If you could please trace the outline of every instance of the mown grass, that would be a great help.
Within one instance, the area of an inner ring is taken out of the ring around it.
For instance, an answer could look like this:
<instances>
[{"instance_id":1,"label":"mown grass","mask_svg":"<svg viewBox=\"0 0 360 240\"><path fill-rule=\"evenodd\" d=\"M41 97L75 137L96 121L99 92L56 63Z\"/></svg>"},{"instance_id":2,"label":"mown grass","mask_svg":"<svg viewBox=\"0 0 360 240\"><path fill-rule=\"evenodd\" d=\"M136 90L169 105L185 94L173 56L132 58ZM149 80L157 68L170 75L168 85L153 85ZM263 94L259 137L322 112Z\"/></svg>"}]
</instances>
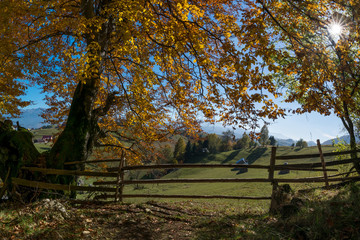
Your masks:
<instances>
[{"instance_id":1,"label":"mown grass","mask_svg":"<svg viewBox=\"0 0 360 240\"><path fill-rule=\"evenodd\" d=\"M43 136L52 136L58 133L59 131L58 129L54 128L45 128L43 129L42 128L38 129L30 130L33 135L33 139L40 140L38 139L42 139ZM47 151L51 149L52 143L44 143L38 142L34 144L37 150L41 153L45 151Z\"/></svg>"},{"instance_id":2,"label":"mown grass","mask_svg":"<svg viewBox=\"0 0 360 240\"><path fill-rule=\"evenodd\" d=\"M31 133L34 135L34 139L41 139L42 137L42 136L46 135L51 136L58 133L59 131L58 129L54 128L41 128L37 129L31 130Z\"/></svg>"},{"instance_id":3,"label":"mown grass","mask_svg":"<svg viewBox=\"0 0 360 240\"><path fill-rule=\"evenodd\" d=\"M202 183L184 184L180 183L178 184L153 184L138 186L129 185L124 188L124 194L169 194L190 195L194 194L199 195L218 195L241 196L251 196L255 197L271 195L271 185L268 183ZM163 178L168 179L195 178L268 178L268 171L260 169L249 169L247 173L238 174L230 169L224 168L207 168L203 169L197 168L192 169L179 169L163 177ZM201 163L214 164L224 163L232 164L243 157L253 164L264 165L269 165L271 150L270 148L261 149L260 148L240 151L231 151L203 157L197 160ZM277 155L293 155L318 153L317 147L312 147L300 149L288 147L279 147L277 150ZM288 174L283 175L279 175L277 170L275 174L275 178L304 178L309 177L322 176L322 172L292 171ZM269 206L269 201L265 200L258 201L236 200L209 200L215 202L227 202L237 204L249 204L255 206L260 206L267 209ZM295 183L289 185L295 190L311 188L324 185L321 183ZM317 158L305 159L289 160L288 163L311 163L321 161ZM335 148L331 146L323 146L323 152L332 152ZM125 199L126 202L140 201L139 199ZM334 160L334 157L328 157L326 161ZM285 162L278 160L277 164L282 164ZM141 201L146 201L150 199L142 199Z\"/></svg>"},{"instance_id":4,"label":"mown grass","mask_svg":"<svg viewBox=\"0 0 360 240\"><path fill-rule=\"evenodd\" d=\"M218 194L240 196L270 196L271 189L271 185L267 183L217 183L201 184L195 183L193 184L161 184L144 185L143 188L134 188L134 186L126 186L124 192L127 193L147 193L180 194L193 194L216 195ZM168 179L195 178L268 178L268 171L260 169L249 169L248 172L240 174L236 171L226 168L207 168L203 169L197 168L192 169L179 169L163 177L163 178ZM234 163L241 158L247 159L254 164L263 165L269 165L271 149L264 149L258 148L250 150L225 152L214 155L210 155L202 158L199 162L209 164L224 163L229 164ZM276 172L275 178L300 178L317 176L321 176L321 172L290 171L290 173L285 175L280 175ZM296 151L288 147L281 147L277 150L278 155L302 154L317 153L317 148L306 148ZM294 189L315 186L319 184L291 184ZM291 163L310 162L319 162L319 159L309 159L305 160L292 160ZM324 147L324 151L330 152L335 148L331 147ZM284 163L279 161L278 164Z\"/></svg>"},{"instance_id":5,"label":"mown grass","mask_svg":"<svg viewBox=\"0 0 360 240\"><path fill-rule=\"evenodd\" d=\"M260 197L271 197L272 187L270 183L176 183L172 184L146 184L126 185L123 194L153 194L176 195L218 195L237 196ZM238 174L230 168L197 168L187 169L179 169L162 177L164 179L174 179L191 178L195 179L214 178L268 178L268 171L260 169L249 169L247 173ZM271 152L271 148L257 148L240 151L236 150L217 154L212 154L195 158L192 162L211 164L229 164L234 163L241 158L247 159L250 163L260 165L269 165ZM225 203L234 206L238 205L252 207L261 208L266 211L269 209L270 200L234 200L212 199L210 200L196 200L200 202ZM286 155L293 155L318 153L317 147L311 147L302 149L289 147L277 147L277 156ZM296 171L292 171L288 174L282 175L278 175L279 171L275 171L275 178L290 178L288 179L322 176L323 172ZM125 198L124 201L128 203L139 203L151 200L166 202L171 202L182 201L186 199ZM296 191L302 189L307 189L325 185L322 183L293 183L289 185ZM132 171L126 173L126 179L141 179L148 171ZM320 162L319 158L288 160L289 163L309 163ZM84 178L84 185L89 185L98 180L114 180L109 178ZM328 146L323 146L323 152L333 152L336 147ZM102 170L97 164L89 165L91 170ZM325 161L331 161L335 159L334 157L328 157ZM85 194L78 197L82 199L89 197ZM276 164L283 164L285 161L278 160Z\"/></svg>"}]
</instances>

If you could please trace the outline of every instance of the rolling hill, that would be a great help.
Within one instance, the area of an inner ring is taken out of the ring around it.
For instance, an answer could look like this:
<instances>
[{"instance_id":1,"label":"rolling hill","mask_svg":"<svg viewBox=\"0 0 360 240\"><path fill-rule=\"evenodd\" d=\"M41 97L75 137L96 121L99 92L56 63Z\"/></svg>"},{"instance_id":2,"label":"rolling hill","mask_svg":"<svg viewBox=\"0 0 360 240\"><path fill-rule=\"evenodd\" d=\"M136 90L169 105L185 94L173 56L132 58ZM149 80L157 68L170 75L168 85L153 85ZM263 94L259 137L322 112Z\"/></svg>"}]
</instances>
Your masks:
<instances>
[{"instance_id":1,"label":"rolling hill","mask_svg":"<svg viewBox=\"0 0 360 240\"><path fill-rule=\"evenodd\" d=\"M241 196L251 196L255 197L266 196L270 196L271 190L271 184L267 183L249 183L245 182L233 183L182 183L160 184L148 184L126 185L124 189L124 194L161 194L190 195L194 194L199 195L218 195ZM250 169L244 173L240 173L234 169L224 168L185 168L183 169L178 169L162 177L162 179L179 179L184 178L188 179L205 178L263 178L268 178L268 171L264 169ZM270 148L257 148L241 151L237 150L204 156L199 161L199 163L214 164L234 164L238 159L245 158L250 164L263 165L269 165L271 150ZM288 147L277 147L277 155L293 155L318 153L317 147L310 147L301 149ZM298 178L322 176L322 172L296 171L290 171L290 173L285 175L280 175L277 170L274 178ZM290 183L291 187L296 190L323 185L319 183ZM290 160L287 162L296 163L306 163L319 162L320 158L311 158L307 159ZM257 206L268 207L268 200L256 201L257 202L244 200L248 204L254 204ZM335 148L331 146L323 146L323 153L332 152ZM125 199L125 201L146 201L151 199ZM285 161L278 160L276 164L283 164ZM325 161L330 161L335 158L328 157ZM222 202L228 200L212 200L215 202L219 201Z\"/></svg>"}]
</instances>

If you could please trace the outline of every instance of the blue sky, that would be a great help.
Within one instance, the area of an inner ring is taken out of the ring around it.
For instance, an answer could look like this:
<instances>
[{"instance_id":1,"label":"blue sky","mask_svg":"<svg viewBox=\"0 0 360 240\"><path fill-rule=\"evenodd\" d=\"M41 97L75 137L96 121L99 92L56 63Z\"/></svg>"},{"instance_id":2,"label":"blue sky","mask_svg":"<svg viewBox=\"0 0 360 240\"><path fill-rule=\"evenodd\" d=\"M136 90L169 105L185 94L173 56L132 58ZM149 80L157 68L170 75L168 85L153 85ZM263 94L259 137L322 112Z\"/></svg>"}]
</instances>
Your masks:
<instances>
[{"instance_id":1,"label":"blue sky","mask_svg":"<svg viewBox=\"0 0 360 240\"><path fill-rule=\"evenodd\" d=\"M301 115L290 115L283 119L279 119L269 125L269 132L276 137L281 138L291 138L295 140L302 138L307 141L315 141L318 139L323 142L329 139L335 138L338 136L347 135L343 128L342 124L339 118L335 116L323 116L317 113L308 113ZM45 108L46 106L43 100L44 96L41 92L41 90L35 87L32 87L27 90L27 95L22 99L34 101L34 104L27 107L28 109L35 108ZM298 105L294 103L290 104L277 103L284 107L289 108L296 108ZM207 128L211 130L212 127L215 131L215 127L219 133L226 130L220 125Z\"/></svg>"},{"instance_id":2,"label":"blue sky","mask_svg":"<svg viewBox=\"0 0 360 240\"><path fill-rule=\"evenodd\" d=\"M283 138L287 137L291 138L295 140L302 138L307 141L315 141L320 138L320 142L324 142L324 141L345 135L347 135L346 131L343 130L343 126L340 119L335 116L323 116L317 113L306 113L308 114L296 115L290 115L283 119L279 119L274 122L268 126L270 132L276 137ZM284 137L280 136L283 135Z\"/></svg>"},{"instance_id":3,"label":"blue sky","mask_svg":"<svg viewBox=\"0 0 360 240\"><path fill-rule=\"evenodd\" d=\"M343 126L339 118L333 115L329 116L323 116L315 112L312 113L297 115L290 114L284 118L286 119L280 118L273 122L272 121L268 127L270 133L279 138L291 138L295 140L302 138L307 141L315 141L318 139L323 142L329 139L335 138L338 136L347 135L346 131L343 130ZM41 90L35 87L31 87L26 91L27 95L22 98L25 100L29 100L33 101L33 105L28 106L27 109L36 108L47 108L43 99L44 95L41 92ZM292 104L280 104L287 108L296 108L298 105L294 103ZM220 125L213 127L218 129L223 127Z\"/></svg>"},{"instance_id":4,"label":"blue sky","mask_svg":"<svg viewBox=\"0 0 360 240\"><path fill-rule=\"evenodd\" d=\"M290 115L283 119L278 119L268 125L269 133L277 138L282 139L289 139L298 140L301 138L307 141L312 141L316 142L317 139L319 139L321 143L327 140L342 136L347 134L347 132L343 130L343 127L340 119L335 116L323 116L317 113L308 113L301 115ZM206 125L202 128L207 132L220 134L227 130L232 130L231 127L224 127L219 124L214 126L212 125ZM235 130L236 137L241 137L244 131L242 130Z\"/></svg>"},{"instance_id":5,"label":"blue sky","mask_svg":"<svg viewBox=\"0 0 360 240\"><path fill-rule=\"evenodd\" d=\"M41 89L40 89L36 87L31 87L26 90L26 95L22 97L23 100L27 101L31 101L34 103L24 109L41 108L46 108L45 100L44 99L45 95L41 93Z\"/></svg>"},{"instance_id":6,"label":"blue sky","mask_svg":"<svg viewBox=\"0 0 360 240\"><path fill-rule=\"evenodd\" d=\"M348 134L344 130L343 125L341 121L338 117L334 115L326 116L320 114L316 112L311 113L301 114L302 115L294 114L289 114L283 119L278 119L269 125L269 132L273 133L274 135L279 134L289 137L295 140L297 140L301 138L307 141L312 141L316 142L319 138L321 142ZM277 99L275 102L280 106L287 109L297 109L300 105L296 103L284 103Z\"/></svg>"}]
</instances>

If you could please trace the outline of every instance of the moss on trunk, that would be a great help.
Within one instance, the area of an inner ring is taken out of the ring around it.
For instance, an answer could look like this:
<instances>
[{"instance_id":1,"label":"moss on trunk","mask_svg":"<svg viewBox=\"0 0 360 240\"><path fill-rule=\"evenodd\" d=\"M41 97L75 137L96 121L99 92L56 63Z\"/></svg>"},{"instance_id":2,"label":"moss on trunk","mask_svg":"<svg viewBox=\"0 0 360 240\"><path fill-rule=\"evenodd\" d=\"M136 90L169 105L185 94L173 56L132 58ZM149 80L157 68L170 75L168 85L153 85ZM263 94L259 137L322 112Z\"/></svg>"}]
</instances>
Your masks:
<instances>
[{"instance_id":1,"label":"moss on trunk","mask_svg":"<svg viewBox=\"0 0 360 240\"><path fill-rule=\"evenodd\" d=\"M4 122L0 122L0 176L1 180L5 183L3 187L7 189L9 197L13 197L12 194L14 190L11 182L11 178L19 176L21 167L26 166L33 166L39 163L39 161L41 154L37 150L34 145L32 141L32 136L31 132L26 129L19 126L17 130L13 128L12 122L8 120Z\"/></svg>"}]
</instances>

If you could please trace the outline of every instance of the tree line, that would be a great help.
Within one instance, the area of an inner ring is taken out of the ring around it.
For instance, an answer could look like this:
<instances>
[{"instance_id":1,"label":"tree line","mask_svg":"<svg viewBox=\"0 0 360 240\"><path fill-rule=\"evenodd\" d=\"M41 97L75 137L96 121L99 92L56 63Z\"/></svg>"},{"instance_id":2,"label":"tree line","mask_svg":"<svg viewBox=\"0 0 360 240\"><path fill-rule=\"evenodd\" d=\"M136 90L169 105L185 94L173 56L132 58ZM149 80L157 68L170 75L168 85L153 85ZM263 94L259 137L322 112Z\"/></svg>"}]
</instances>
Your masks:
<instances>
[{"instance_id":1,"label":"tree line","mask_svg":"<svg viewBox=\"0 0 360 240\"><path fill-rule=\"evenodd\" d=\"M159 161L159 163L177 164L182 163L190 163L196 161L196 157L203 156L209 154L213 154L235 150L244 150L258 147L273 146L278 146L278 143L274 136L269 136L268 126L264 125L258 134L258 139L254 139L248 133L244 132L241 138L236 138L234 131L228 130L219 135L214 133L205 135L205 136L198 140L192 139L183 135L180 135L174 146L168 143L162 146ZM290 146L292 147L303 148L308 147L308 143L301 138Z\"/></svg>"},{"instance_id":2,"label":"tree line","mask_svg":"<svg viewBox=\"0 0 360 240\"><path fill-rule=\"evenodd\" d=\"M178 138L174 147L169 144L165 144L162 148L160 156L160 163L172 163L176 164L181 163L187 163L195 161L197 157L202 156L209 154L214 154L234 150L242 150L256 148L256 147L269 145L276 146L276 141L273 135L269 137L268 132L266 125L261 129L259 135L260 137L256 140L250 136L245 131L242 136L243 137L237 139L235 135L234 131L229 130L224 132L220 135L214 133L210 134L207 134L201 138L196 140L182 135Z\"/></svg>"}]
</instances>

